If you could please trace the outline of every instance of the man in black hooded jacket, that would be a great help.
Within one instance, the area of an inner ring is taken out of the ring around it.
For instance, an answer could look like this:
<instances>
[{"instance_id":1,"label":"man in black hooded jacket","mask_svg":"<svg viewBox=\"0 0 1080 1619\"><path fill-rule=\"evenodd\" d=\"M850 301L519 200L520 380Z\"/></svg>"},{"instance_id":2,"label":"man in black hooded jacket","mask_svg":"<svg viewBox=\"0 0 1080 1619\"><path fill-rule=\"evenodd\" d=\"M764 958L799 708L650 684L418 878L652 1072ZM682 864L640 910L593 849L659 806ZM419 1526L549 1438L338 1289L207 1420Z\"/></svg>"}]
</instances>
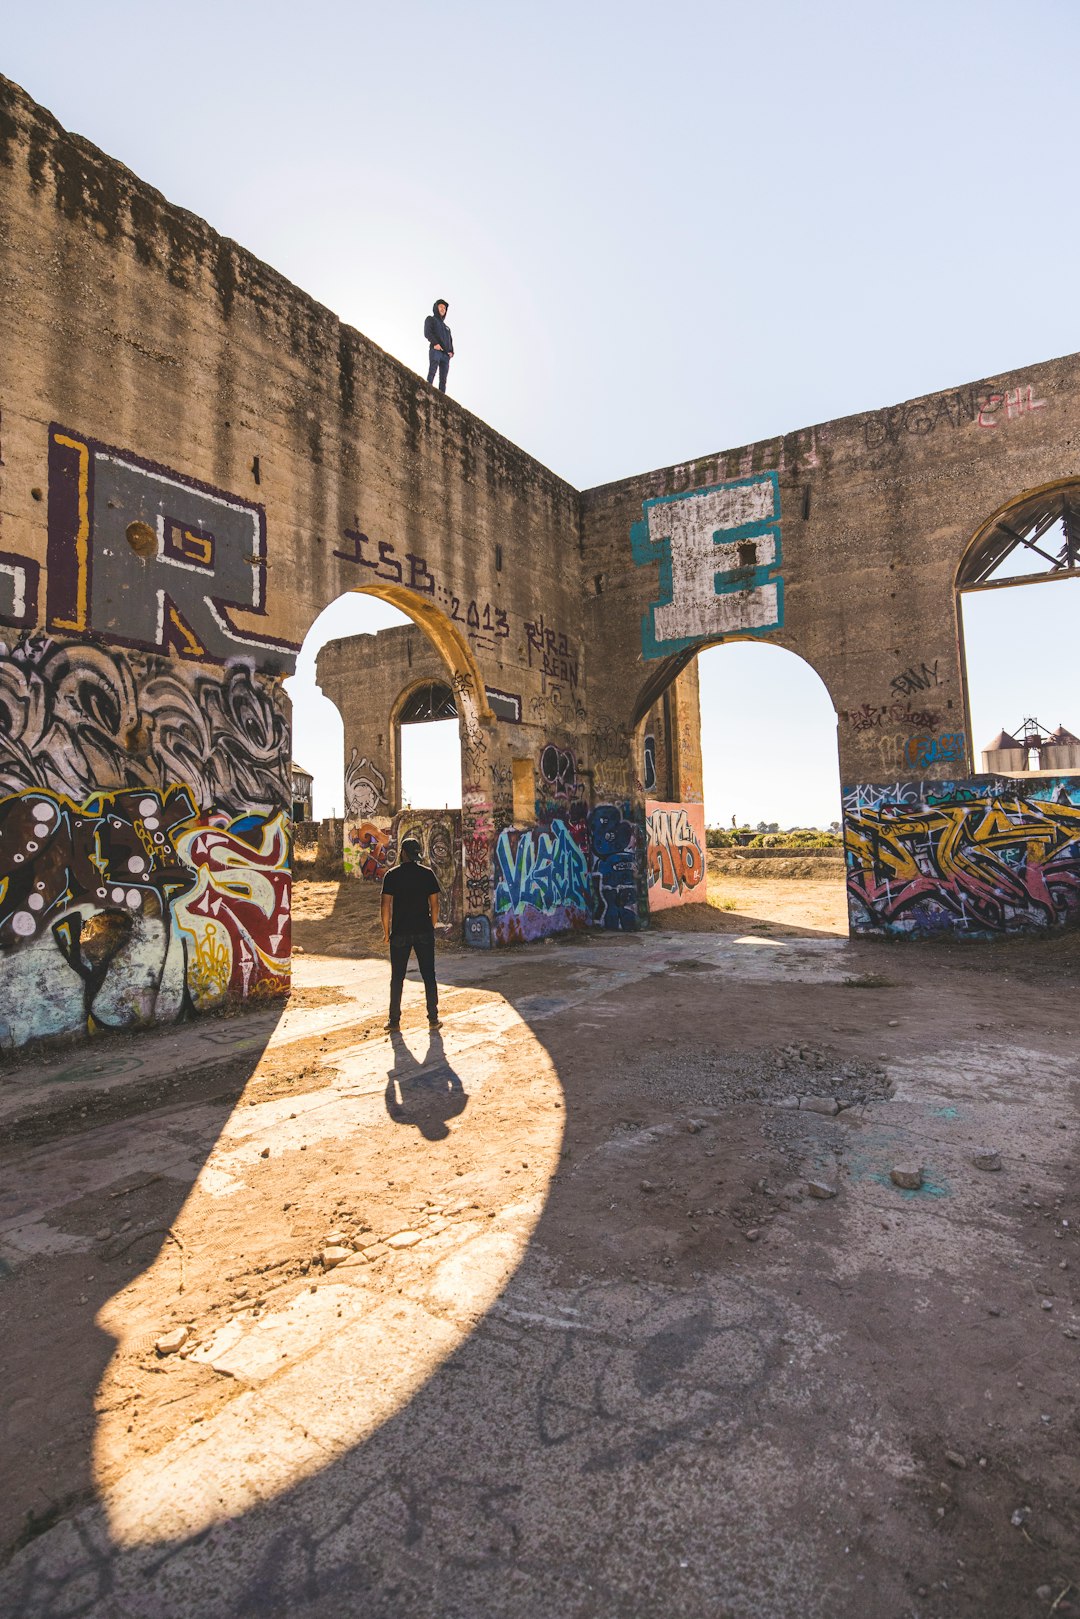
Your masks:
<instances>
[{"instance_id":1,"label":"man in black hooded jacket","mask_svg":"<svg viewBox=\"0 0 1080 1619\"><path fill-rule=\"evenodd\" d=\"M438 299L433 306L432 314L425 319L424 334L429 343L429 368L427 378L428 384L432 384L438 370L440 391L446 391L449 362L453 354L452 334L445 319L449 307L445 300Z\"/></svg>"}]
</instances>

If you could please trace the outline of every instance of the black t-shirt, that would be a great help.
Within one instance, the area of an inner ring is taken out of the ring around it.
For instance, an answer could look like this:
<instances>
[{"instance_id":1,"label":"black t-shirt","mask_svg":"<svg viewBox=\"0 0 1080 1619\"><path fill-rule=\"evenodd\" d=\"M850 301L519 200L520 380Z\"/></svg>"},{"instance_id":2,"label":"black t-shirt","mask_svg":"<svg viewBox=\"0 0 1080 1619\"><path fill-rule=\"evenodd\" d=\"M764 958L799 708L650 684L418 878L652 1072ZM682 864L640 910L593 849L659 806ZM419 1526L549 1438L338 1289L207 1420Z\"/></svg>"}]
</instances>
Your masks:
<instances>
[{"instance_id":1,"label":"black t-shirt","mask_svg":"<svg viewBox=\"0 0 1080 1619\"><path fill-rule=\"evenodd\" d=\"M428 900L430 895L441 893L440 886L432 870L417 862L405 861L393 868L384 879L382 893L393 897L391 935L428 932L433 931Z\"/></svg>"}]
</instances>

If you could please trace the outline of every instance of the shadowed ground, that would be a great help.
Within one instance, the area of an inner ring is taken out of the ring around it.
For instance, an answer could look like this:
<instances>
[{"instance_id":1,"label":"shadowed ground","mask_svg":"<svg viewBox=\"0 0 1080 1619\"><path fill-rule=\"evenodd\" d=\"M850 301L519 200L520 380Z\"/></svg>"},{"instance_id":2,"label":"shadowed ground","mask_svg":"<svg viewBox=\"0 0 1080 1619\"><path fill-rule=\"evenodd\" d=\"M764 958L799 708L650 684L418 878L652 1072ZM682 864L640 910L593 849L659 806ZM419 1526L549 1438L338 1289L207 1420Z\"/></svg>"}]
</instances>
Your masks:
<instances>
[{"instance_id":1,"label":"shadowed ground","mask_svg":"<svg viewBox=\"0 0 1080 1619\"><path fill-rule=\"evenodd\" d=\"M239 1019L211 1030L261 1042L223 1069L202 1024L164 1037L96 1046L97 1073L49 1064L5 1075L4 1334L8 1403L0 1608L18 1616L432 1615L432 1619L568 1615L978 1615L1046 1610L1077 1572L1076 1303L1077 1024L1072 1015L1078 940L920 949L788 934L656 932L632 938L588 936L504 954L443 956L445 1027L433 1042L423 1024L421 986L410 980L401 1042L381 1036L387 969L374 957L299 956L297 1001L276 1027ZM905 1194L888 1179L897 1160L925 1164L925 1189ZM159 1357L154 1339L181 1323L191 1329L182 1353ZM836 1116L784 1106L796 1094L839 1102ZM1001 1172L976 1170L972 1152L988 1144L1002 1152ZM319 1258L332 1239L351 1256L331 1269ZM833 1198L807 1196L811 1177L837 1189Z\"/></svg>"}]
</instances>

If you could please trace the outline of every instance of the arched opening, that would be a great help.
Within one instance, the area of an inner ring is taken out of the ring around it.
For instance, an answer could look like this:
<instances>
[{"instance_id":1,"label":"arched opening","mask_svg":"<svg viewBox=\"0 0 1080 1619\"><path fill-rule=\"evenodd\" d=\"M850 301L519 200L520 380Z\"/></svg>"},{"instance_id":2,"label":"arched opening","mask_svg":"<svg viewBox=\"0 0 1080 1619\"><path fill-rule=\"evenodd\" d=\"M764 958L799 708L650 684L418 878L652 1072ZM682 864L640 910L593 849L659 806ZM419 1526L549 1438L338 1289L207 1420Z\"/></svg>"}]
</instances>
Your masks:
<instances>
[{"instance_id":1,"label":"arched opening","mask_svg":"<svg viewBox=\"0 0 1080 1619\"><path fill-rule=\"evenodd\" d=\"M976 533L958 570L956 583L963 658L969 761L974 772L1018 779L1033 787L1038 781L1080 771L1080 646L1074 629L1080 617L1080 480L1065 480L1026 492L993 513Z\"/></svg>"},{"instance_id":2,"label":"arched opening","mask_svg":"<svg viewBox=\"0 0 1080 1619\"><path fill-rule=\"evenodd\" d=\"M680 655L654 674L639 698L635 739L638 771L646 796L650 914L662 926L739 930L765 936L791 934L843 936L847 933L836 712L824 683L809 663L786 649L751 638L720 642Z\"/></svg>"},{"instance_id":3,"label":"arched opening","mask_svg":"<svg viewBox=\"0 0 1080 1619\"><path fill-rule=\"evenodd\" d=\"M461 753L458 726L458 711L453 687L445 680L427 677L414 682L398 698L391 715L400 791L400 809L461 809Z\"/></svg>"},{"instance_id":4,"label":"arched opening","mask_svg":"<svg viewBox=\"0 0 1080 1619\"><path fill-rule=\"evenodd\" d=\"M443 920L452 931L461 921L461 756L492 717L472 652L439 610L390 587L345 593L318 615L305 638L294 675L284 683L293 706L293 764L312 781L313 819L295 824L294 851L294 919L327 924L304 946L329 954L362 955L380 946L378 895L383 876L395 858L399 835L419 836L444 888ZM409 812L408 833L401 833L401 815Z\"/></svg>"}]
</instances>

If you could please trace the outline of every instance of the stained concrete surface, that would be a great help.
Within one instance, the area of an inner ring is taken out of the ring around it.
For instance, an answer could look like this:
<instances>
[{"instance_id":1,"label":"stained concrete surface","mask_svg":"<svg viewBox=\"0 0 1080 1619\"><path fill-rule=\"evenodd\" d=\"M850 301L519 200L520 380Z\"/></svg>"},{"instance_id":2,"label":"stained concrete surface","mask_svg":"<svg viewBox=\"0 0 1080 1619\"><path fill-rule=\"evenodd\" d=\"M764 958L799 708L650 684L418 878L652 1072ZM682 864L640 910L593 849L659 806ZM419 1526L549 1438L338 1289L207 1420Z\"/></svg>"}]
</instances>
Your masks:
<instances>
[{"instance_id":1,"label":"stained concrete surface","mask_svg":"<svg viewBox=\"0 0 1080 1619\"><path fill-rule=\"evenodd\" d=\"M917 949L825 937L793 931L595 936L499 955L444 955L444 1029L428 1034L419 983L408 984L402 1037L381 1035L386 967L374 957L299 956L290 1010L191 1026L6 1069L0 1082L5 1420L0 1611L20 1616L429 1615L442 1619L620 1615L919 1618L1080 1612L1077 1513L1077 1081L1074 940ZM898 1191L888 1171L900 1159L925 1165L923 1192ZM782 1105L798 1093L841 1099L835 1118ZM179 1324L191 1329L181 1355L158 1356L154 1341ZM1001 1173L976 1170L972 1153L988 1144L1002 1152ZM354 1252L332 1270L316 1258L333 1236ZM835 1198L806 1197L808 1177L833 1184Z\"/></svg>"}]
</instances>

